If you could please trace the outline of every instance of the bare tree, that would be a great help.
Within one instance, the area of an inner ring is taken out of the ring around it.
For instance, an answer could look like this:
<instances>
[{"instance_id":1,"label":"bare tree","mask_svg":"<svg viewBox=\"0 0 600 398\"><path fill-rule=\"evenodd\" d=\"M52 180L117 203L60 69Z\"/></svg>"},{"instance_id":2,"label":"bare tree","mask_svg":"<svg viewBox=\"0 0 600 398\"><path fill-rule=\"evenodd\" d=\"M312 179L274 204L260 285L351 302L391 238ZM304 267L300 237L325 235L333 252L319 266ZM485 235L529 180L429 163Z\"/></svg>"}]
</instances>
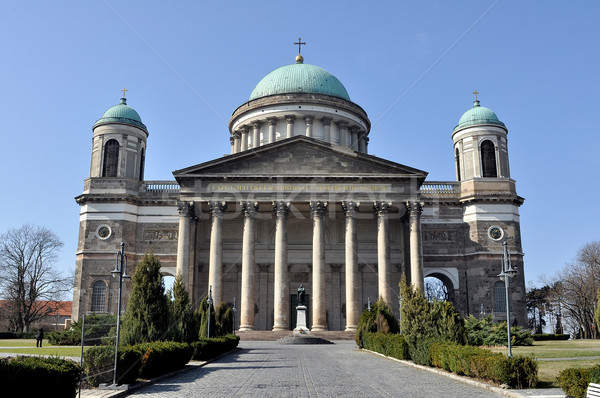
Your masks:
<instances>
[{"instance_id":1,"label":"bare tree","mask_svg":"<svg viewBox=\"0 0 600 398\"><path fill-rule=\"evenodd\" d=\"M559 304L566 324L571 325L573 334L582 338L594 338L598 336L594 323L594 311L600 287L600 241L595 241L586 244L580 249L574 261L565 265L565 267L557 276L550 293L553 300Z\"/></svg>"},{"instance_id":2,"label":"bare tree","mask_svg":"<svg viewBox=\"0 0 600 398\"><path fill-rule=\"evenodd\" d=\"M8 314L13 331L29 331L31 324L54 312L57 304L72 287L72 278L64 276L52 267L57 259L59 249L64 245L55 233L46 228L26 224L18 228L10 229L0 237L0 293L8 303Z\"/></svg>"}]
</instances>

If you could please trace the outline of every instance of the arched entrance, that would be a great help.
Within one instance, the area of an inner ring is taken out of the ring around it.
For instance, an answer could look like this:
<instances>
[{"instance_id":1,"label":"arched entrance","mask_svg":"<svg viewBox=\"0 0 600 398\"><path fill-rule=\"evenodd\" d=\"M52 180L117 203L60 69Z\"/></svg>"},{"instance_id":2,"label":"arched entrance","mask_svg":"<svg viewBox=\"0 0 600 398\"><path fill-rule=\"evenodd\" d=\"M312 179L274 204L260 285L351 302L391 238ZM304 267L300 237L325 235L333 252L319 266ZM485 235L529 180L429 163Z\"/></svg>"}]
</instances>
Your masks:
<instances>
[{"instance_id":1,"label":"arched entrance","mask_svg":"<svg viewBox=\"0 0 600 398\"><path fill-rule=\"evenodd\" d=\"M447 275L440 273L430 273L425 278L425 294L429 301L437 300L446 301L454 304L454 292L455 288L453 283L451 279Z\"/></svg>"}]
</instances>

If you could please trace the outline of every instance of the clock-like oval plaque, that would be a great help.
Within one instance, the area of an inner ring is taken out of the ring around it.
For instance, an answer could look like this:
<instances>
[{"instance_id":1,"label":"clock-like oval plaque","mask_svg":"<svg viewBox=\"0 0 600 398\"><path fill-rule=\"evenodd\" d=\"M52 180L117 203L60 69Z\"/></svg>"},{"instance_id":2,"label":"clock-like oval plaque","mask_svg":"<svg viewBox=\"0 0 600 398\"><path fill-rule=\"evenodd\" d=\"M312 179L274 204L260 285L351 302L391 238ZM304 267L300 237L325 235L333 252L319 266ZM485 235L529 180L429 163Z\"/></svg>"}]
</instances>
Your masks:
<instances>
[{"instance_id":1,"label":"clock-like oval plaque","mask_svg":"<svg viewBox=\"0 0 600 398\"><path fill-rule=\"evenodd\" d=\"M497 226L491 226L488 230L488 236L493 240L498 241L502 239L504 235L504 232L501 227Z\"/></svg>"},{"instance_id":2,"label":"clock-like oval plaque","mask_svg":"<svg viewBox=\"0 0 600 398\"><path fill-rule=\"evenodd\" d=\"M108 239L111 235L112 232L110 227L107 225L100 225L96 231L96 234L99 238L103 240Z\"/></svg>"}]
</instances>

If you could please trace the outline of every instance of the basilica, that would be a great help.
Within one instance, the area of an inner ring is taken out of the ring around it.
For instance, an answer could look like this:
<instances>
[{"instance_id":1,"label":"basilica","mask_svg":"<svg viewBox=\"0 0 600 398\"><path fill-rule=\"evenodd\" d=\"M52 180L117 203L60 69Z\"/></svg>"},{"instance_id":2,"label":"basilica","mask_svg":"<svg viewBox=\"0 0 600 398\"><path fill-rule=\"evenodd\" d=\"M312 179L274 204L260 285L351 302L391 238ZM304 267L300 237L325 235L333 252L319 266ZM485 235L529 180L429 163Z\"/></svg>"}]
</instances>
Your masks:
<instances>
[{"instance_id":1,"label":"basilica","mask_svg":"<svg viewBox=\"0 0 600 398\"><path fill-rule=\"evenodd\" d=\"M248 99L235 109L229 122L230 154L174 171L172 181L144 180L145 153L150 129L123 96L119 104L109 108L93 126L90 175L76 200L81 208L72 318L76 321L88 313L116 313L118 280L111 277L116 253L124 242L130 275L144 254L151 251L160 259L163 276L181 274L195 306L210 292L216 304L223 302L236 307L236 330L292 330L295 325L298 286L302 285L309 330L355 331L362 311L381 296L397 315L401 304L399 283L403 274L408 282L426 293L431 280L462 315L493 314L496 320L506 320L506 285L499 277L506 247L516 274L510 281L511 321L526 325L525 290L519 211L524 199L517 195L515 182L510 176L507 128L492 110L480 105L479 99L455 122L449 119L448 164L455 167L456 181L428 181L427 172L369 154L371 123L365 111L351 100L345 86L331 72L307 63L299 53L294 63L277 68L260 79ZM132 286L124 284L124 304Z\"/></svg>"}]
</instances>

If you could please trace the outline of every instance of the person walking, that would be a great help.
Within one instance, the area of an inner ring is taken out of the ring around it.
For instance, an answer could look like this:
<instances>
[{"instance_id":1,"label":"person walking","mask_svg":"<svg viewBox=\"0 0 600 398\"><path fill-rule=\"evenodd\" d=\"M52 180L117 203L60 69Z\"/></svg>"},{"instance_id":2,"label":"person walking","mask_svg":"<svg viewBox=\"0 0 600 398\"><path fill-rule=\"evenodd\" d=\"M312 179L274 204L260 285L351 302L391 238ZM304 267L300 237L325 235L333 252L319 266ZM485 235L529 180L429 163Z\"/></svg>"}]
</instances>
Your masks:
<instances>
[{"instance_id":1,"label":"person walking","mask_svg":"<svg viewBox=\"0 0 600 398\"><path fill-rule=\"evenodd\" d=\"M42 344L44 336L43 328L41 328L37 331L36 336L36 347L42 347Z\"/></svg>"}]
</instances>

